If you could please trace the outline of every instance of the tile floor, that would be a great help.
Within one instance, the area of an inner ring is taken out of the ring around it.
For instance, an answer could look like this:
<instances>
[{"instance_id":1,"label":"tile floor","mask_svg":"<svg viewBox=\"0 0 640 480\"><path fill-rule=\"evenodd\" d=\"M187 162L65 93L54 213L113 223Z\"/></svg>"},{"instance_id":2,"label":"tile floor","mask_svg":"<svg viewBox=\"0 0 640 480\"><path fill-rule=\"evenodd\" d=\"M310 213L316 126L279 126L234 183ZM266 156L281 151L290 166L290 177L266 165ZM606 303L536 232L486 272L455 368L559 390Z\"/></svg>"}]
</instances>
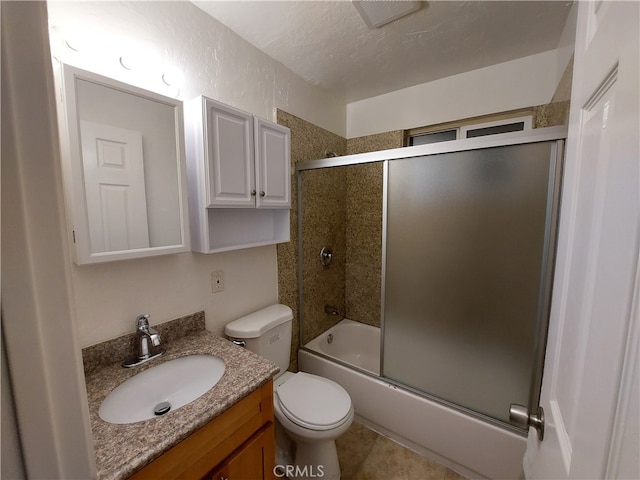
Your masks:
<instances>
[{"instance_id":1,"label":"tile floor","mask_svg":"<svg viewBox=\"0 0 640 480\"><path fill-rule=\"evenodd\" d=\"M342 471L341 480L466 480L466 478L447 468L412 451L358 423L354 422L348 431L337 440L337 448Z\"/></svg>"}]
</instances>

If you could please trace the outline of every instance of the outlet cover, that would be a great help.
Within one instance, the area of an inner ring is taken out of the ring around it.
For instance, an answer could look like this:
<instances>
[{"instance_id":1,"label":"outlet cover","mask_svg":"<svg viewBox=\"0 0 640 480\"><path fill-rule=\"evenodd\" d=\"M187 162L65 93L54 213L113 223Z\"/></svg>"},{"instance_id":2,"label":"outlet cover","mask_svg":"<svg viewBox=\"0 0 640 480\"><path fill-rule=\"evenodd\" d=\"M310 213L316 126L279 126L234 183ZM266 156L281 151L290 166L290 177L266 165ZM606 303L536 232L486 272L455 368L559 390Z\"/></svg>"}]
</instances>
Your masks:
<instances>
[{"instance_id":1,"label":"outlet cover","mask_svg":"<svg viewBox=\"0 0 640 480\"><path fill-rule=\"evenodd\" d=\"M221 269L220 271L214 271L211 275L211 283L212 293L216 293L224 291L224 273Z\"/></svg>"}]
</instances>

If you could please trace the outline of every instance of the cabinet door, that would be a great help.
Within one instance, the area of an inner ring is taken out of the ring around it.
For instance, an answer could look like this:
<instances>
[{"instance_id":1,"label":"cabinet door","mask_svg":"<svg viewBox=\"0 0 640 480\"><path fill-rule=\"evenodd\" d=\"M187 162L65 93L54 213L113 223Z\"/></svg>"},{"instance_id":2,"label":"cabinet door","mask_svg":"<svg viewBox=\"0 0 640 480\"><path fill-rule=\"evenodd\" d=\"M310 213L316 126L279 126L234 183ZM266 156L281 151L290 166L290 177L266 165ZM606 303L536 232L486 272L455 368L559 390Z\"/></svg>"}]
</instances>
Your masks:
<instances>
[{"instance_id":1,"label":"cabinet door","mask_svg":"<svg viewBox=\"0 0 640 480\"><path fill-rule=\"evenodd\" d=\"M209 480L271 480L275 477L273 471L275 464L274 428L273 423L269 423L265 428L256 434L247 442L224 463L206 477Z\"/></svg>"},{"instance_id":2,"label":"cabinet door","mask_svg":"<svg viewBox=\"0 0 640 480\"><path fill-rule=\"evenodd\" d=\"M291 182L290 145L290 129L256 117L254 122L256 177L257 190L256 207L261 208L290 208L290 186Z\"/></svg>"},{"instance_id":3,"label":"cabinet door","mask_svg":"<svg viewBox=\"0 0 640 480\"><path fill-rule=\"evenodd\" d=\"M254 150L254 140L252 132L252 115L206 98L205 105L207 121L205 145L208 150L207 155L206 181L207 187L207 207L221 206L226 207L253 207L255 203L255 182L253 154Z\"/></svg>"}]
</instances>

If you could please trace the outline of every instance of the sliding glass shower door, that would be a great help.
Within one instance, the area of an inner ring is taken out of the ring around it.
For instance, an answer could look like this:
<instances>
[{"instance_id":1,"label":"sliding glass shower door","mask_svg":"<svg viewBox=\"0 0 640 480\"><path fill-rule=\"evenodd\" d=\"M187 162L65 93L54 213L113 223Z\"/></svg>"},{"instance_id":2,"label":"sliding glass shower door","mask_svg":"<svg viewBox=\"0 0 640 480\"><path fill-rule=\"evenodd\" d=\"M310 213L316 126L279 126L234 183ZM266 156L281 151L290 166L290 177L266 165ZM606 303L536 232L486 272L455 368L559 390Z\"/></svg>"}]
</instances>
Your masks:
<instances>
[{"instance_id":1,"label":"sliding glass shower door","mask_svg":"<svg viewBox=\"0 0 640 480\"><path fill-rule=\"evenodd\" d=\"M547 323L550 268L552 259L557 183L556 142L541 142L394 160L388 162L386 201L386 221L384 291L383 376L447 402L503 422L508 422L510 404L517 403L529 407L538 400L538 384Z\"/></svg>"}]
</instances>

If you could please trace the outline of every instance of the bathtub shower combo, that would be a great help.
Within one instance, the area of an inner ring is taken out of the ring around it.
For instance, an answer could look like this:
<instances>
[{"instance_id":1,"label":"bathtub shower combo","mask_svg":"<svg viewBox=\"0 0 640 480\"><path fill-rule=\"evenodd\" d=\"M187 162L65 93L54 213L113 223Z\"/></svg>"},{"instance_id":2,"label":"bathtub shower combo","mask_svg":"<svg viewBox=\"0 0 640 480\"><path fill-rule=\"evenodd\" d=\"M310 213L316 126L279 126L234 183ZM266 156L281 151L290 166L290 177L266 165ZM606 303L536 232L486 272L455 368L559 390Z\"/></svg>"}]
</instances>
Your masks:
<instances>
[{"instance_id":1,"label":"bathtub shower combo","mask_svg":"<svg viewBox=\"0 0 640 480\"><path fill-rule=\"evenodd\" d=\"M520 475L528 430L509 421L512 404L527 414L537 412L547 331L565 129L556 127L520 133L445 142L306 162L297 165L299 249L300 334L299 369L330 378L343 386L351 394L358 419L371 427L472 477L516 478Z\"/></svg>"}]
</instances>

